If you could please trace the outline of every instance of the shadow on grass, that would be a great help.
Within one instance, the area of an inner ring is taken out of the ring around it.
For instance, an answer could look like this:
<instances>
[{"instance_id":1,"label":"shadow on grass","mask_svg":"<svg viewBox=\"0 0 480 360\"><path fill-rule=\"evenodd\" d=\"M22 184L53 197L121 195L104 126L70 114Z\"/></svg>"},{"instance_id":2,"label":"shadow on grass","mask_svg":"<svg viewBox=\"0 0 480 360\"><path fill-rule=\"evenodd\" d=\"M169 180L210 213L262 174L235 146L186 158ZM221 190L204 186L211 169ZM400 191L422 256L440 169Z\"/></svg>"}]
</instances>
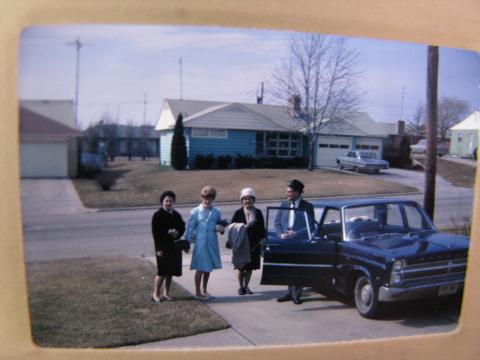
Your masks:
<instances>
[{"instance_id":1,"label":"shadow on grass","mask_svg":"<svg viewBox=\"0 0 480 360\"><path fill-rule=\"evenodd\" d=\"M228 328L229 324L218 315L210 310L207 305L193 299L186 290L174 283L172 287L172 294L177 300L171 302L151 303L150 298L156 269L151 263L137 258L117 257L90 258L27 263L29 303L33 339L39 346L52 347L113 347L138 344L191 335Z\"/></svg>"}]
</instances>

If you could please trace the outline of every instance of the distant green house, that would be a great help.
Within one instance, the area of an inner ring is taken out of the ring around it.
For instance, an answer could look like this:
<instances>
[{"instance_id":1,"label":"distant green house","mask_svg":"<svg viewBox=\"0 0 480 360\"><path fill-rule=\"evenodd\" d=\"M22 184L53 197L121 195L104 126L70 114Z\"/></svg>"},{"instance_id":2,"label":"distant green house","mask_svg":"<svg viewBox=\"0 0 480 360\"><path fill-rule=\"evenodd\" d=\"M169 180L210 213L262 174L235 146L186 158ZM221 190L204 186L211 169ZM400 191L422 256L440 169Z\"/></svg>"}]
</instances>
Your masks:
<instances>
[{"instance_id":1,"label":"distant green house","mask_svg":"<svg viewBox=\"0 0 480 360\"><path fill-rule=\"evenodd\" d=\"M478 147L480 124L480 111L475 111L464 120L451 128L450 154L465 157L472 157L474 150Z\"/></svg>"}]
</instances>

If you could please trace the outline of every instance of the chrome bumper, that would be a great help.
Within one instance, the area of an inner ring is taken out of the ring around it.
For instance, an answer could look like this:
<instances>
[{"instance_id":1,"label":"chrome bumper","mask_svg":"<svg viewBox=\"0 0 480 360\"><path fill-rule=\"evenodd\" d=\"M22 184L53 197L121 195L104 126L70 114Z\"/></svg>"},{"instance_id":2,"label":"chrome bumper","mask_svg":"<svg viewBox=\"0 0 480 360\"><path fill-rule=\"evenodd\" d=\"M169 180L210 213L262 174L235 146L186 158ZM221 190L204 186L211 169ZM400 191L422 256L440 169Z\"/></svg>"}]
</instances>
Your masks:
<instances>
[{"instance_id":1,"label":"chrome bumper","mask_svg":"<svg viewBox=\"0 0 480 360\"><path fill-rule=\"evenodd\" d=\"M440 282L416 286L410 287L389 287L383 286L379 288L378 296L378 300L382 302L391 302L396 301L416 299L432 297L438 295L440 287L444 286L453 285L458 285L457 293L463 286L464 280L457 280L455 281L450 281Z\"/></svg>"}]
</instances>

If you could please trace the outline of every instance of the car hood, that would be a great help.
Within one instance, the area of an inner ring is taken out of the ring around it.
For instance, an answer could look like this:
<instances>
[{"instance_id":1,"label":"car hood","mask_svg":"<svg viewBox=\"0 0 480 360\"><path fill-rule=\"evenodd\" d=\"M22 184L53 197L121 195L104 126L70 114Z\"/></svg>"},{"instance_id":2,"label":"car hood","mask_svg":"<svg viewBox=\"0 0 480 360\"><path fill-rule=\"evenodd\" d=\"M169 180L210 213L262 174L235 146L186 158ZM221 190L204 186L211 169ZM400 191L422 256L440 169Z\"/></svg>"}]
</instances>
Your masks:
<instances>
[{"instance_id":1,"label":"car hood","mask_svg":"<svg viewBox=\"0 0 480 360\"><path fill-rule=\"evenodd\" d=\"M385 235L380 238L362 240L366 245L378 248L389 253L395 257L415 257L427 255L432 255L450 252L460 252L467 251L469 246L469 239L464 236L457 235L446 233L439 233L426 232L417 234L403 235L399 234Z\"/></svg>"}]
</instances>

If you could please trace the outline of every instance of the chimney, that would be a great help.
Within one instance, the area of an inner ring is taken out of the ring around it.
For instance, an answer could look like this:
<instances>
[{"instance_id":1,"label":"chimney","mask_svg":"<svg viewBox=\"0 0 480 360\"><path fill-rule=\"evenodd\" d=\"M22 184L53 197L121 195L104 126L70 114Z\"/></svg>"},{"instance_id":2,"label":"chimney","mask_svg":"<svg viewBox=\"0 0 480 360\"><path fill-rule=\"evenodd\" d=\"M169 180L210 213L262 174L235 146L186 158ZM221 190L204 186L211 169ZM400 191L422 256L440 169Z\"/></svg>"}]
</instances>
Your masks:
<instances>
[{"instance_id":1,"label":"chimney","mask_svg":"<svg viewBox=\"0 0 480 360\"><path fill-rule=\"evenodd\" d=\"M397 130L397 134L403 136L405 133L405 122L404 120L400 120L398 121Z\"/></svg>"},{"instance_id":2,"label":"chimney","mask_svg":"<svg viewBox=\"0 0 480 360\"><path fill-rule=\"evenodd\" d=\"M301 101L301 97L298 95L293 95L289 98L288 103L287 110L289 115L292 117L296 117L300 114L301 106L300 108Z\"/></svg>"}]
</instances>

